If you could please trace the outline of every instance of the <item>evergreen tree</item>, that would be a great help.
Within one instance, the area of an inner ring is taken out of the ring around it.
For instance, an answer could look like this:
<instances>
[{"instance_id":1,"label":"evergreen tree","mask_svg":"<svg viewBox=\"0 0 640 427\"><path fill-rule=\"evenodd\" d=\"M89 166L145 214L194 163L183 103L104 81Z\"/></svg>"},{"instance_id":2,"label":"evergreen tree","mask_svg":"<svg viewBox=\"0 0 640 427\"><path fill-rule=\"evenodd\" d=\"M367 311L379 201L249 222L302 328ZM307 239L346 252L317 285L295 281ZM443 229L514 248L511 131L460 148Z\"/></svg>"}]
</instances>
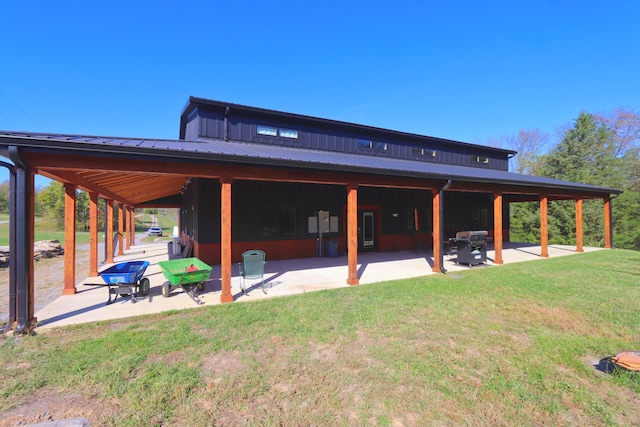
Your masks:
<instances>
[{"instance_id":1,"label":"evergreen tree","mask_svg":"<svg viewBox=\"0 0 640 427\"><path fill-rule=\"evenodd\" d=\"M582 111L572 127L567 130L561 142L543 158L542 175L551 178L621 189L624 179L622 160L616 154L615 135L606 125L598 121L594 115ZM575 205L573 201L554 201L549 204L549 242L553 244L573 244L575 240ZM588 246L602 246L604 239L603 208L601 201L592 201L586 200L583 205L584 244Z\"/></svg>"},{"instance_id":2,"label":"evergreen tree","mask_svg":"<svg viewBox=\"0 0 640 427\"><path fill-rule=\"evenodd\" d=\"M583 111L575 121L574 127L568 129L560 143L543 158L542 176L587 184L609 186L613 187L621 185L623 180L619 169L620 161L614 154L615 148L614 134L607 126L597 121L595 116Z\"/></svg>"}]
</instances>

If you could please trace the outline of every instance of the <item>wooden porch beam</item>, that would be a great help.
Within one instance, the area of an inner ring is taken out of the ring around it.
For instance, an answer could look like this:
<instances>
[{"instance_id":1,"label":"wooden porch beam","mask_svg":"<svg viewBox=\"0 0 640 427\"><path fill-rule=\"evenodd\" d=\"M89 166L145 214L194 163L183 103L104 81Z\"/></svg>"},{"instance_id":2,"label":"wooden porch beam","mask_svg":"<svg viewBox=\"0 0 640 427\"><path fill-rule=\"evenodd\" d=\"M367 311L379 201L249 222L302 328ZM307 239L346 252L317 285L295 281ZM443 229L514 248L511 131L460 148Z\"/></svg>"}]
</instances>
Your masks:
<instances>
[{"instance_id":1,"label":"wooden porch beam","mask_svg":"<svg viewBox=\"0 0 640 427\"><path fill-rule=\"evenodd\" d=\"M503 251L503 198L502 193L494 193L494 207L493 205L494 213L494 264L503 264L502 249Z\"/></svg>"},{"instance_id":2,"label":"wooden porch beam","mask_svg":"<svg viewBox=\"0 0 640 427\"><path fill-rule=\"evenodd\" d=\"M113 253L113 220L114 216L113 211L114 205L114 201L108 198L106 201L107 206L105 222L106 226L105 239L106 253L106 263L110 264L114 262Z\"/></svg>"},{"instance_id":3,"label":"wooden porch beam","mask_svg":"<svg viewBox=\"0 0 640 427\"><path fill-rule=\"evenodd\" d=\"M103 188L79 176L75 173L69 170L56 170L55 175L45 170L39 169L38 173L43 176L63 183L70 183L75 184L80 188L88 192L94 192L107 199L117 199L122 200L122 197L105 188ZM130 201L124 200L124 203L132 204Z\"/></svg>"},{"instance_id":4,"label":"wooden porch beam","mask_svg":"<svg viewBox=\"0 0 640 427\"><path fill-rule=\"evenodd\" d=\"M76 235L76 194L77 188L76 184L66 183L64 185L65 192L64 223L65 236L64 249L64 287L61 295L71 295L76 293L75 281Z\"/></svg>"},{"instance_id":5,"label":"wooden porch beam","mask_svg":"<svg viewBox=\"0 0 640 427\"><path fill-rule=\"evenodd\" d=\"M358 226L358 199L357 195L358 189L358 185L354 183L347 184L347 243L348 265L348 270L347 285L358 285L359 281L357 271L358 249L358 234L357 230Z\"/></svg>"},{"instance_id":6,"label":"wooden porch beam","mask_svg":"<svg viewBox=\"0 0 640 427\"><path fill-rule=\"evenodd\" d=\"M122 203L118 203L118 255L120 256L124 255L124 250L123 246L124 238L124 206Z\"/></svg>"},{"instance_id":7,"label":"wooden porch beam","mask_svg":"<svg viewBox=\"0 0 640 427\"><path fill-rule=\"evenodd\" d=\"M89 195L90 224L89 228L90 238L89 272L89 277L94 277L98 276L98 257L97 253L98 243L98 194L94 192L90 192Z\"/></svg>"},{"instance_id":8,"label":"wooden porch beam","mask_svg":"<svg viewBox=\"0 0 640 427\"><path fill-rule=\"evenodd\" d=\"M548 248L548 196L544 194L540 196L540 231L541 257L549 257Z\"/></svg>"},{"instance_id":9,"label":"wooden porch beam","mask_svg":"<svg viewBox=\"0 0 640 427\"><path fill-rule=\"evenodd\" d=\"M604 237L605 241L604 243L604 247L610 249L612 248L612 217L611 213L612 209L611 198L607 196L604 200Z\"/></svg>"},{"instance_id":10,"label":"wooden porch beam","mask_svg":"<svg viewBox=\"0 0 640 427\"><path fill-rule=\"evenodd\" d=\"M131 237L132 233L131 222L131 210L130 206L125 206L125 231L124 244L125 250L130 250L131 244Z\"/></svg>"},{"instance_id":11,"label":"wooden porch beam","mask_svg":"<svg viewBox=\"0 0 640 427\"><path fill-rule=\"evenodd\" d=\"M575 202L575 212L576 218L575 216L576 226L576 252L584 252L583 245L583 200L578 198Z\"/></svg>"},{"instance_id":12,"label":"wooden porch beam","mask_svg":"<svg viewBox=\"0 0 640 427\"><path fill-rule=\"evenodd\" d=\"M433 261L432 272L443 272L443 267L441 263L442 255L441 248L441 244L443 237L441 234L441 229L442 219L440 214L441 212L441 205L442 201L440 196L441 192L438 188L432 191L432 201L433 223ZM416 231L419 229L417 220L418 218L417 210L413 212L416 217L415 222Z\"/></svg>"},{"instance_id":13,"label":"wooden porch beam","mask_svg":"<svg viewBox=\"0 0 640 427\"><path fill-rule=\"evenodd\" d=\"M221 278L221 295L220 299L221 303L228 303L233 301L233 296L231 292L232 262L232 236L231 232L232 228L232 209L231 191L232 179L229 177L220 178L221 186Z\"/></svg>"}]
</instances>

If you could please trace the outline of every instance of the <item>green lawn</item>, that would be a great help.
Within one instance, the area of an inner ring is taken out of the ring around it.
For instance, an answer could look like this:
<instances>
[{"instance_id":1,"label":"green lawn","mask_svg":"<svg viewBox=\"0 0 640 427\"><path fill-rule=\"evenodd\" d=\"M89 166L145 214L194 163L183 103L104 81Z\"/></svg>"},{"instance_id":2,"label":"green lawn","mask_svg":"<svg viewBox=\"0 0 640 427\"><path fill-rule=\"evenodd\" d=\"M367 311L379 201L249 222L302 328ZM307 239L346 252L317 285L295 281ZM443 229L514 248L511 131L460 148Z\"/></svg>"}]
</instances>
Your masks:
<instances>
[{"instance_id":1,"label":"green lawn","mask_svg":"<svg viewBox=\"0 0 640 427\"><path fill-rule=\"evenodd\" d=\"M53 231L55 227L50 223L45 221L41 218L36 218L34 224L34 241L51 240L57 240L64 245L64 231ZM154 215L157 217L159 225L163 228L163 233L168 240L172 233L174 225L178 223L177 212L175 209L167 209L167 214L160 214ZM0 217L0 246L9 246L9 216L2 214ZM136 233L145 233L151 224L151 215L140 212L136 219L135 229ZM76 234L76 244L88 244L90 237L89 232L78 231ZM146 237L142 240L153 240L155 239ZM102 232L100 238L103 239Z\"/></svg>"},{"instance_id":2,"label":"green lawn","mask_svg":"<svg viewBox=\"0 0 640 427\"><path fill-rule=\"evenodd\" d=\"M640 252L610 250L487 268L473 268L462 272L249 302L210 306L136 318L67 327L33 336L0 340L0 413L35 399L78 399L92 425L142 426L151 425L445 425L490 426L587 425L640 425L640 373L598 371L591 365L619 351L640 348L639 288Z\"/></svg>"}]
</instances>

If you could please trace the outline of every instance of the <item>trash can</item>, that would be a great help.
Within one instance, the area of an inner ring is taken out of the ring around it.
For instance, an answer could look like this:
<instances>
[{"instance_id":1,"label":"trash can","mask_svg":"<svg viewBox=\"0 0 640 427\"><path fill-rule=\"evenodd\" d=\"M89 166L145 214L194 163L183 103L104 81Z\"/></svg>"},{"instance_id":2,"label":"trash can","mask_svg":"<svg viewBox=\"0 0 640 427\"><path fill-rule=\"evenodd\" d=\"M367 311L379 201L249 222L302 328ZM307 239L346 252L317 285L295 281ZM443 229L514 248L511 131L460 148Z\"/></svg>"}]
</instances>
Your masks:
<instances>
[{"instance_id":1,"label":"trash can","mask_svg":"<svg viewBox=\"0 0 640 427\"><path fill-rule=\"evenodd\" d=\"M180 254L182 251L182 245L181 238L178 236L174 236L172 239L172 254L175 255Z\"/></svg>"},{"instance_id":2,"label":"trash can","mask_svg":"<svg viewBox=\"0 0 640 427\"><path fill-rule=\"evenodd\" d=\"M338 241L334 240L328 240L325 242L326 248L326 257L333 258L338 256Z\"/></svg>"}]
</instances>

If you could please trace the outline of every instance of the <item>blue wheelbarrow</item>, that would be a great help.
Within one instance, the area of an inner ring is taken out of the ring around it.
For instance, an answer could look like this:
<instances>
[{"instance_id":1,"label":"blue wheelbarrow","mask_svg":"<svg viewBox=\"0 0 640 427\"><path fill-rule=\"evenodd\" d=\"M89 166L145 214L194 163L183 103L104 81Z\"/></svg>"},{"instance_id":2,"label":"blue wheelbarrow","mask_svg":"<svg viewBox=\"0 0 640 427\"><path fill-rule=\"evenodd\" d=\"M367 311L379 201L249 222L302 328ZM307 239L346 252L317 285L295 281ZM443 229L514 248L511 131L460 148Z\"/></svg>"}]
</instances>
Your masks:
<instances>
[{"instance_id":1,"label":"blue wheelbarrow","mask_svg":"<svg viewBox=\"0 0 640 427\"><path fill-rule=\"evenodd\" d=\"M104 281L109 290L109 298L106 304L108 305L114 302L119 295L124 296L131 296L133 303L137 302L137 298L146 296L149 292L150 287L150 283L149 279L143 277L146 269L149 265L149 261L130 261L116 264L98 273Z\"/></svg>"}]
</instances>

